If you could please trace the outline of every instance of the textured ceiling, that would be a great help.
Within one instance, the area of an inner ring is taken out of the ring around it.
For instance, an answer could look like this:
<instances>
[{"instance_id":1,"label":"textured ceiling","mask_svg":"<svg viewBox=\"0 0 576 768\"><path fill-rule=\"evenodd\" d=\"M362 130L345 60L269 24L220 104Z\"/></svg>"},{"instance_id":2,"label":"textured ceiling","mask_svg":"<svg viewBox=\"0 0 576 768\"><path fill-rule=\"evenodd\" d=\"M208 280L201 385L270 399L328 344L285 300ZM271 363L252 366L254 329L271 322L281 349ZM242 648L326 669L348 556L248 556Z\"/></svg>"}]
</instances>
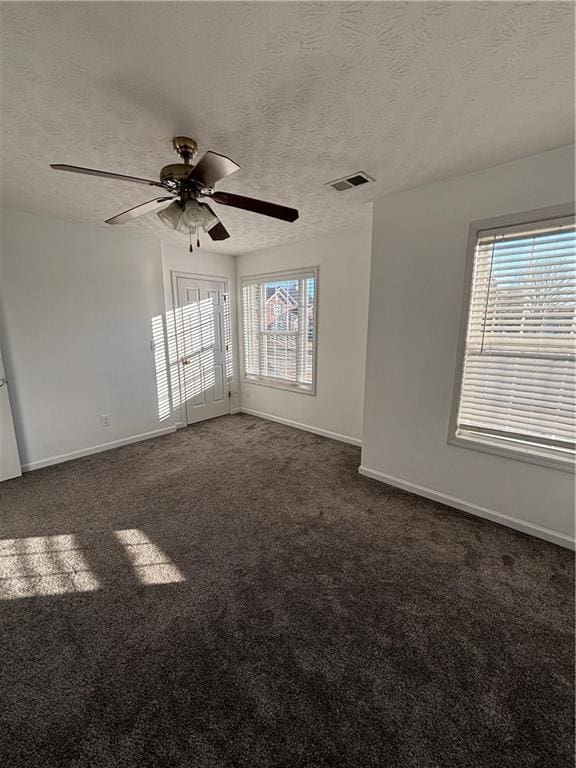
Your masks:
<instances>
[{"instance_id":1,"label":"textured ceiling","mask_svg":"<svg viewBox=\"0 0 576 768\"><path fill-rule=\"evenodd\" d=\"M210 148L230 156L243 167L218 187L299 207L302 218L292 225L222 207L217 209L233 237L213 250L238 253L311 236L364 218L367 202L392 191L478 169L573 142L574 7L572 3L464 3L330 2L76 3L1 3L1 189L3 206L94 223L155 196L145 187L50 171L48 163L68 163L154 178L162 165L176 160L169 141L179 133L197 138L201 151ZM376 184L342 193L325 188L323 183L361 169L376 178ZM183 242L151 215L127 226Z\"/></svg>"}]
</instances>

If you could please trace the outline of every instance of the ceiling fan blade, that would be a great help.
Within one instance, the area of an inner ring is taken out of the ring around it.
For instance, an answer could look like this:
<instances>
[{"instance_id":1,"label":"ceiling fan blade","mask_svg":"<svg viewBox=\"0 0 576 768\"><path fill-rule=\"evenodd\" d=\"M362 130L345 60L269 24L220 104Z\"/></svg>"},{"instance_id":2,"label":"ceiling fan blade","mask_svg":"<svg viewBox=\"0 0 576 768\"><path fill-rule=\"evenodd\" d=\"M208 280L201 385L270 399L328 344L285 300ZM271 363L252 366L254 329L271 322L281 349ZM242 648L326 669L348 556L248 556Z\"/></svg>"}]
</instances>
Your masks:
<instances>
[{"instance_id":1,"label":"ceiling fan blade","mask_svg":"<svg viewBox=\"0 0 576 768\"><path fill-rule=\"evenodd\" d=\"M55 164L49 165L52 169L76 173L89 175L132 182L153 186L164 187L162 183L153 180L149 180L141 178L86 168L69 165Z\"/></svg>"},{"instance_id":2,"label":"ceiling fan blade","mask_svg":"<svg viewBox=\"0 0 576 768\"><path fill-rule=\"evenodd\" d=\"M293 222L298 219L299 215L298 210L273 203L256 199L219 191L215 191L208 198L220 204L239 208L263 215L283 220L289 222Z\"/></svg>"},{"instance_id":3,"label":"ceiling fan blade","mask_svg":"<svg viewBox=\"0 0 576 768\"><path fill-rule=\"evenodd\" d=\"M187 178L197 182L206 187L211 187L214 183L238 170L241 167L229 158L225 156L208 150L193 168Z\"/></svg>"},{"instance_id":4,"label":"ceiling fan blade","mask_svg":"<svg viewBox=\"0 0 576 768\"><path fill-rule=\"evenodd\" d=\"M224 240L230 237L230 235L222 223L223 222L219 222L207 232L212 240L219 241Z\"/></svg>"},{"instance_id":5,"label":"ceiling fan blade","mask_svg":"<svg viewBox=\"0 0 576 768\"><path fill-rule=\"evenodd\" d=\"M212 208L206 203L200 203L201 206L208 210L211 215L218 219L217 223L208 230L208 233L212 240L223 240L229 238L230 236L228 232L222 223L218 218Z\"/></svg>"},{"instance_id":6,"label":"ceiling fan blade","mask_svg":"<svg viewBox=\"0 0 576 768\"><path fill-rule=\"evenodd\" d=\"M137 218L148 213L156 211L165 206L167 202L178 199L174 197L162 197L144 203L127 210L105 221L106 224L122 224L126 222Z\"/></svg>"}]
</instances>

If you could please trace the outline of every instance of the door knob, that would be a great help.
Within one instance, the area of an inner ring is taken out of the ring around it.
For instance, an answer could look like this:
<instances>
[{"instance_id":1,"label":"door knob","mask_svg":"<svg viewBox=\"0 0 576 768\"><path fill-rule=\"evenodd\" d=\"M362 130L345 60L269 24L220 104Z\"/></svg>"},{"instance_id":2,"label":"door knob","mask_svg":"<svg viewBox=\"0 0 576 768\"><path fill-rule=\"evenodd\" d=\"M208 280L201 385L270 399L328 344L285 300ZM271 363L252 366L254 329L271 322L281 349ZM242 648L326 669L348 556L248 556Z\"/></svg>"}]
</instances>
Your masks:
<instances>
[{"instance_id":1,"label":"door knob","mask_svg":"<svg viewBox=\"0 0 576 768\"><path fill-rule=\"evenodd\" d=\"M8 384L8 381L6 379L0 378L0 388Z\"/></svg>"}]
</instances>

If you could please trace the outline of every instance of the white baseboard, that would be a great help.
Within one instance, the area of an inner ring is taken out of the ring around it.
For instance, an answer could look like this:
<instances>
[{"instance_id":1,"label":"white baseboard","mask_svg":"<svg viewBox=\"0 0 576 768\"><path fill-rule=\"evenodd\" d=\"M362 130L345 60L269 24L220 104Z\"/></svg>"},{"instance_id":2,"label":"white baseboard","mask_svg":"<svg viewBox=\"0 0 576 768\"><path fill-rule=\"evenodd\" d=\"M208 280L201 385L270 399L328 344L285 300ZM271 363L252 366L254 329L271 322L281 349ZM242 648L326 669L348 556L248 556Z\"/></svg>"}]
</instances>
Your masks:
<instances>
[{"instance_id":1,"label":"white baseboard","mask_svg":"<svg viewBox=\"0 0 576 768\"><path fill-rule=\"evenodd\" d=\"M31 471L85 456L105 451L122 446L146 440L176 431L176 426L172 426L145 433L134 435L114 441L97 445L44 459L22 464L22 471L25 472Z\"/></svg>"},{"instance_id":2,"label":"white baseboard","mask_svg":"<svg viewBox=\"0 0 576 768\"><path fill-rule=\"evenodd\" d=\"M362 475L402 489L420 496L430 499L506 526L570 549L575 549L576 541L568 535L477 505L433 490L380 472L361 465L358 471Z\"/></svg>"},{"instance_id":3,"label":"white baseboard","mask_svg":"<svg viewBox=\"0 0 576 768\"><path fill-rule=\"evenodd\" d=\"M268 420L280 423L288 426L342 442L358 446L361 446L362 442L360 439L308 425L270 414L242 407L238 411L251 415Z\"/></svg>"}]
</instances>

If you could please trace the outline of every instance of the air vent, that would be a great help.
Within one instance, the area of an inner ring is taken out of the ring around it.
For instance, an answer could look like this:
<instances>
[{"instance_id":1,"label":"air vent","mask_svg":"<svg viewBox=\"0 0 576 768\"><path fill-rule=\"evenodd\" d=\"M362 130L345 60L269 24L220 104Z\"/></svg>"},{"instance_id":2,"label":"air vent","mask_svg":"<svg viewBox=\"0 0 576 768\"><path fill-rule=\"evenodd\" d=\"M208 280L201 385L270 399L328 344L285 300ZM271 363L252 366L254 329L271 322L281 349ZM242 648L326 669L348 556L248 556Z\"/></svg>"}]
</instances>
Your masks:
<instances>
[{"instance_id":1,"label":"air vent","mask_svg":"<svg viewBox=\"0 0 576 768\"><path fill-rule=\"evenodd\" d=\"M358 171L350 176L327 183L326 186L328 186L339 192L356 187L369 183L374 182L374 179L364 172L362 171Z\"/></svg>"}]
</instances>

